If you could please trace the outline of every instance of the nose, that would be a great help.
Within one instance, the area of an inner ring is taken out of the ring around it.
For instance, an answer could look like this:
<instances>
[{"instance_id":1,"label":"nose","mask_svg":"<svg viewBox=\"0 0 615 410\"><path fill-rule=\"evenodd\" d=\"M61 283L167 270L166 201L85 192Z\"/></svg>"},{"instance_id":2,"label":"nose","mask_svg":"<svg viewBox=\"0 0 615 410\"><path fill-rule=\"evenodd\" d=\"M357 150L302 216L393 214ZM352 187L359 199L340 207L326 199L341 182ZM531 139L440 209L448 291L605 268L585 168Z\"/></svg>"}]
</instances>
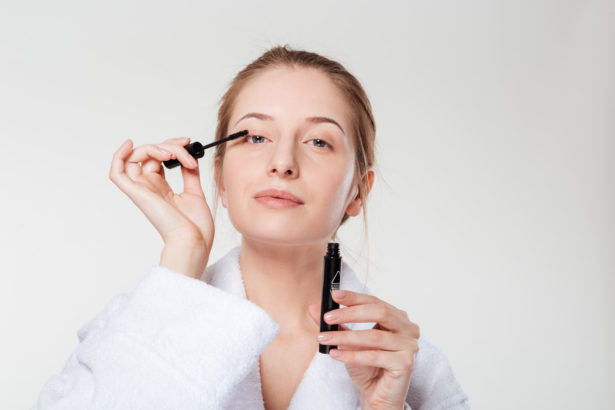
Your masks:
<instances>
[{"instance_id":1,"label":"nose","mask_svg":"<svg viewBox=\"0 0 615 410\"><path fill-rule=\"evenodd\" d=\"M273 151L270 160L268 167L268 174L271 176L278 175L279 177L292 178L298 177L299 173L299 169L294 150L294 145L292 141L279 141Z\"/></svg>"}]
</instances>

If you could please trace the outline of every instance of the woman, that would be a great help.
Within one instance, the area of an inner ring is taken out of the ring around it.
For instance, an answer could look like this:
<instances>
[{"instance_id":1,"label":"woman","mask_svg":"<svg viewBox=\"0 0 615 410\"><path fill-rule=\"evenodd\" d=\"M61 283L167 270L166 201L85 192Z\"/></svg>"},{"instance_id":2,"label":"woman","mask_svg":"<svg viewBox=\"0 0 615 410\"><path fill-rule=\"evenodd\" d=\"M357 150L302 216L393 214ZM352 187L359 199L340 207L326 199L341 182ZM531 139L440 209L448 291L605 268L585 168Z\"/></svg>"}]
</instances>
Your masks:
<instances>
[{"instance_id":1,"label":"woman","mask_svg":"<svg viewBox=\"0 0 615 410\"><path fill-rule=\"evenodd\" d=\"M365 201L373 183L375 125L368 98L358 81L338 63L313 53L274 46L237 75L220 103L216 140L246 128L249 135L217 146L213 168L218 194L234 226L242 235L241 244L215 263L208 266L214 235L214 221L201 187L198 164L185 149L189 138L175 138L156 145L148 144L133 149L130 139L123 143L113 157L109 178L138 206L161 234L165 245L158 264L130 295L118 295L103 312L79 331L80 344L61 374L46 383L37 407L96 408L196 408L337 409L468 408L467 399L442 352L419 335L419 329L403 311L370 294L358 281L349 266L343 263L342 292L332 295L341 306L327 322L339 325L342 331L319 333L323 254L341 224L365 210ZM162 161L178 158L184 182L184 193L176 195L166 182ZM327 355L318 353L318 343L339 346Z\"/></svg>"}]
</instances>

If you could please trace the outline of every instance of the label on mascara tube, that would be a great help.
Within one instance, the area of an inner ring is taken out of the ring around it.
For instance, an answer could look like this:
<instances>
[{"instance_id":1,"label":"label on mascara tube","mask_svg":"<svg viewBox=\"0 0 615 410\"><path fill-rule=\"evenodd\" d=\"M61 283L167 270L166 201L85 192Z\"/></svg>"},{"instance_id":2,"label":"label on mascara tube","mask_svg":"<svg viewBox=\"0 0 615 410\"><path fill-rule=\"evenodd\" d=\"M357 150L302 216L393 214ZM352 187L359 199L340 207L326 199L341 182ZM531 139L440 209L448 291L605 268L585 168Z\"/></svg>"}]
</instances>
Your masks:
<instances>
[{"instance_id":1,"label":"label on mascara tube","mask_svg":"<svg viewBox=\"0 0 615 410\"><path fill-rule=\"evenodd\" d=\"M320 332L334 331L338 330L338 324L328 324L324 319L324 314L332 310L339 309L339 304L334 301L332 297L332 290L340 289L341 277L341 257L339 253L339 245L336 243L329 243L327 253L324 258L323 273L322 299L321 304L320 327ZM319 344L319 352L327 354L331 348L335 348L338 346Z\"/></svg>"},{"instance_id":2,"label":"label on mascara tube","mask_svg":"<svg viewBox=\"0 0 615 410\"><path fill-rule=\"evenodd\" d=\"M334 275L330 283L330 289L331 293L333 290L339 290L340 288L340 270L337 270Z\"/></svg>"}]
</instances>

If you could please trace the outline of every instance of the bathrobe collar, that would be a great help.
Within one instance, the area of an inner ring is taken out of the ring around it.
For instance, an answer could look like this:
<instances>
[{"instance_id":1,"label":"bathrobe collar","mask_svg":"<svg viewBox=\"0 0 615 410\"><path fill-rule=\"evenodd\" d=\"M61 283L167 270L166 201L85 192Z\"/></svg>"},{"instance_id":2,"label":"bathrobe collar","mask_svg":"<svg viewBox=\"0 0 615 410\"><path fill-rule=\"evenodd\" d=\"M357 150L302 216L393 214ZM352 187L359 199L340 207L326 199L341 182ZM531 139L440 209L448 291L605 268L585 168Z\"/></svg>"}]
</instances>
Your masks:
<instances>
[{"instance_id":1,"label":"bathrobe collar","mask_svg":"<svg viewBox=\"0 0 615 410\"><path fill-rule=\"evenodd\" d=\"M359 403L358 392L354 383L350 378L343 363L332 358L327 354L321 354L317 350L309 365L290 402L288 410L308 410L329 408L357 410ZM214 264L209 266L201 279L216 287L243 299L247 299L238 259L241 246L236 246ZM253 408L264 409L260 376L259 360L257 364L242 383L228 408ZM348 264L343 259L340 284L340 288L357 292L371 294L368 288L362 284ZM348 323L344 325L354 330L371 328L376 323ZM278 326L275 335L279 332L279 326L267 313L267 318ZM266 329L276 328L275 326L267 326ZM262 309L255 304L257 308Z\"/></svg>"}]
</instances>

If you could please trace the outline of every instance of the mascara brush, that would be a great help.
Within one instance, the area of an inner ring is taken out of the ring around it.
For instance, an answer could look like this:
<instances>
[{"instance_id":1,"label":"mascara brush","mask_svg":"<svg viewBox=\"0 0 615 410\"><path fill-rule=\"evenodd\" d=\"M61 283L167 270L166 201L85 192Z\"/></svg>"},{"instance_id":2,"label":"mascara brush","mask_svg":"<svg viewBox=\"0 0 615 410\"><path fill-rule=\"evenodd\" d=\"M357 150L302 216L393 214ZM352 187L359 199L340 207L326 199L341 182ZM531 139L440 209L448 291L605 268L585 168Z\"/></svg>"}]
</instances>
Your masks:
<instances>
[{"instance_id":1,"label":"mascara brush","mask_svg":"<svg viewBox=\"0 0 615 410\"><path fill-rule=\"evenodd\" d=\"M243 130L216 141L203 146L200 142L196 141L189 144L184 147L196 161L204 156L204 152L206 149L220 144L240 137L248 134L248 130ZM171 169L176 167L180 165L179 159L171 159L163 162L166 168Z\"/></svg>"}]
</instances>

